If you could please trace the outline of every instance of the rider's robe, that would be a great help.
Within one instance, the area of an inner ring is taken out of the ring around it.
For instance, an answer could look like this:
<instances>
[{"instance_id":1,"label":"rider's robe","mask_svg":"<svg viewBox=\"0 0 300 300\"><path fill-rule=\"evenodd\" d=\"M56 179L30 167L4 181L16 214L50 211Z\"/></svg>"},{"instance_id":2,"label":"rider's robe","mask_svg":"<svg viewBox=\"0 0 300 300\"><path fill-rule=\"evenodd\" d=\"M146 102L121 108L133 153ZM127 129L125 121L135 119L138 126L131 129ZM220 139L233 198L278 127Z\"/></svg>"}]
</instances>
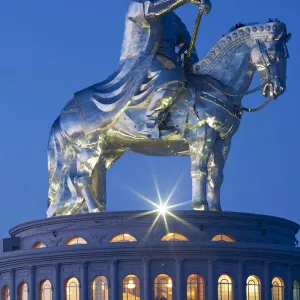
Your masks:
<instances>
[{"instance_id":1,"label":"rider's robe","mask_svg":"<svg viewBox=\"0 0 300 300\"><path fill-rule=\"evenodd\" d=\"M74 108L74 103L81 112L82 124L84 132L88 134L100 128L103 128L115 121L125 109L143 102L156 90L162 85L168 82L176 82L179 90L185 84L185 75L181 65L178 61L178 55L176 54L175 47L183 44L190 45L191 37L185 26L177 15L172 11L165 14L158 18L148 19L147 16L149 13L156 12L168 7L172 4L179 2L181 0L152 0L148 1L142 0L131 0L126 18L125 31L121 54L120 61L114 73L105 80L76 93L74 99L63 109L66 113ZM197 60L197 55L195 51L193 55L194 60Z\"/></svg>"}]
</instances>

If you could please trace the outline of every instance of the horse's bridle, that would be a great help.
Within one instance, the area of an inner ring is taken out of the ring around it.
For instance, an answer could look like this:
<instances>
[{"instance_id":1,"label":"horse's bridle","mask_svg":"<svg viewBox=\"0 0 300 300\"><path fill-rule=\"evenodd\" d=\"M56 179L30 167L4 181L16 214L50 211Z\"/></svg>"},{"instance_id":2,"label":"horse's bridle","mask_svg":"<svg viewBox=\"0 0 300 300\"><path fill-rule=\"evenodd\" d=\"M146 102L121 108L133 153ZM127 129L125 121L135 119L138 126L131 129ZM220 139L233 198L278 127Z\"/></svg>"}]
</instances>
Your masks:
<instances>
[{"instance_id":1,"label":"horse's bridle","mask_svg":"<svg viewBox=\"0 0 300 300\"><path fill-rule=\"evenodd\" d=\"M217 91L226 96L235 97L243 97L254 93L264 88L268 85L272 85L271 82L272 78L273 78L269 68L270 63L270 59L268 56L267 52L263 50L260 41L256 40L260 53L260 59L255 63L255 67L259 70L260 69L265 69L267 72L267 78L262 84L257 87L253 89L249 90L242 94L232 94L226 91L227 90L222 90L215 86L211 82L207 81L207 84L214 88ZM250 112L257 112L263 109L272 101L273 97L273 91L270 87L270 92L271 94L265 102L260 106L256 108L248 108L241 105L235 105L233 106L214 96L210 95L206 93L206 96L201 98L207 101L213 102L220 106L229 111L233 112L234 117L241 119L243 111ZM208 100L207 95L211 96L212 98Z\"/></svg>"}]
</instances>

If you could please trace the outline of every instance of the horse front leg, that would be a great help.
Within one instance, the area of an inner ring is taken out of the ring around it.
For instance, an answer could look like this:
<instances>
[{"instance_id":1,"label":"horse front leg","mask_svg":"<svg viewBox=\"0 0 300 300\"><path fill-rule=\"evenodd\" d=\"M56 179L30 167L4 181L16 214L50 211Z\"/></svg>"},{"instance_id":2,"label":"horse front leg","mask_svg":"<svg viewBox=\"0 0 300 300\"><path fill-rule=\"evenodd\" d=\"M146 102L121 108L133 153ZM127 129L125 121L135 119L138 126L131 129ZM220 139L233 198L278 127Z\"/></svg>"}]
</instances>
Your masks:
<instances>
[{"instance_id":1,"label":"horse front leg","mask_svg":"<svg viewBox=\"0 0 300 300\"><path fill-rule=\"evenodd\" d=\"M214 211L222 211L221 204L221 188L223 181L224 176L223 173L224 167L229 153L231 142L231 137L223 140L221 139L217 141L215 146L211 154L209 161L208 174L209 172L208 181L208 192L209 206L209 210Z\"/></svg>"},{"instance_id":2,"label":"horse front leg","mask_svg":"<svg viewBox=\"0 0 300 300\"><path fill-rule=\"evenodd\" d=\"M207 190L208 168L208 163L212 148L215 142L216 136L216 132L206 124L197 129L195 136L189 141L189 145L191 160L191 166L192 188L192 206L195 210L208 211Z\"/></svg>"}]
</instances>

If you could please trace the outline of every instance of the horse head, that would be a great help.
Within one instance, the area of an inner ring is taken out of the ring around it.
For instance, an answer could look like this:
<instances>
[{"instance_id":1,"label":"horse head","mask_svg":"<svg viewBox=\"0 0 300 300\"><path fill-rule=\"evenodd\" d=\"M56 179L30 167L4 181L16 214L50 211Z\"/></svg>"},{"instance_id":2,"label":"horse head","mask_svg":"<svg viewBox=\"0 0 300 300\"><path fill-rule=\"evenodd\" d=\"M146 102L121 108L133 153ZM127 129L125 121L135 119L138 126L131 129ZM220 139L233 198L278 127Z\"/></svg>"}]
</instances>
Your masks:
<instances>
[{"instance_id":1,"label":"horse head","mask_svg":"<svg viewBox=\"0 0 300 300\"><path fill-rule=\"evenodd\" d=\"M288 49L286 44L291 39L291 34L288 34L285 24L275 20L274 22L270 22L264 25L253 25L251 29L252 33L255 37L255 42L251 52L251 60L253 65L258 70L262 82L266 83L262 89L262 95L265 97L270 97L275 99L286 91L286 76L287 60L289 57Z\"/></svg>"}]
</instances>

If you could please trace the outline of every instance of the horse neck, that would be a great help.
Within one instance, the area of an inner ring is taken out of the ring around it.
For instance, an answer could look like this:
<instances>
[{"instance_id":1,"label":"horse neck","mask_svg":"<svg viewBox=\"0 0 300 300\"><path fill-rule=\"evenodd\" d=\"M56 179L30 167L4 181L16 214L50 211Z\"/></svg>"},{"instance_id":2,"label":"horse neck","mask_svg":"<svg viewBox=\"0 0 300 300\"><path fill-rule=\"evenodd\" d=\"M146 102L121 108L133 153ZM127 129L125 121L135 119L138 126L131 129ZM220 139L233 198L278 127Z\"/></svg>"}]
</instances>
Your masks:
<instances>
[{"instance_id":1,"label":"horse neck","mask_svg":"<svg viewBox=\"0 0 300 300\"><path fill-rule=\"evenodd\" d=\"M200 73L208 75L219 81L221 83L229 90L234 94L244 94L248 90L250 86L256 69L253 65L251 59L251 53L256 44L254 39L249 39L245 40L238 43L233 42L228 44L225 50L220 53L211 60L211 53L214 53L214 50L210 51L208 55L196 65L203 68L202 73L200 70ZM235 98L235 102L240 100ZM219 45L217 44L214 48L215 48Z\"/></svg>"}]
</instances>

